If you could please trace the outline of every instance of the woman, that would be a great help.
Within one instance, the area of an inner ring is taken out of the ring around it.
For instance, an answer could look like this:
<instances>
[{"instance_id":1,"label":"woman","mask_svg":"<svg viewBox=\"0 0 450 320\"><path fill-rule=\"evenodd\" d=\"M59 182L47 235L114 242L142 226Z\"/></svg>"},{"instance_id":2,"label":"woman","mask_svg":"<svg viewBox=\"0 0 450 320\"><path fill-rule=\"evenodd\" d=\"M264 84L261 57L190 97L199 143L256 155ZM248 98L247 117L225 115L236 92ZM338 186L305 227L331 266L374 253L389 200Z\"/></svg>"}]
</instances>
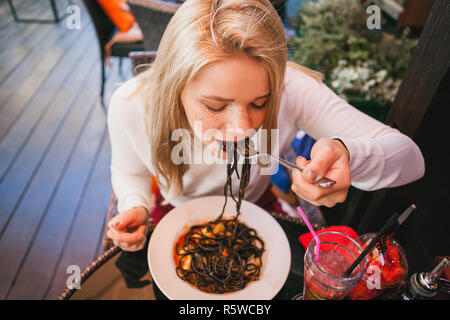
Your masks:
<instances>
[{"instance_id":1,"label":"woman","mask_svg":"<svg viewBox=\"0 0 450 320\"><path fill-rule=\"evenodd\" d=\"M112 149L112 187L118 199L119 214L110 222L108 236L124 250L133 251L143 248L145 243L149 213L156 214L161 211L161 203L150 197L151 181L149 175L155 176L164 201L174 207L197 196L222 195L226 177L225 164L174 162L174 151L179 143L172 134L181 129L190 133L191 139L203 139L210 130L215 130L224 135L226 141L241 140L248 136L242 132L266 130L268 141L277 133L273 151L281 153L286 149L298 130L303 130L317 140L312 149L309 163L302 157L297 157L297 165L304 168L304 173L294 170L292 188L299 196L313 204L331 207L345 200L350 185L365 190L399 186L421 178L424 173L424 161L419 149L410 138L358 111L336 95L321 82L320 74L298 65L287 61L287 49L283 25L278 15L268 0L187 0L178 10L170 22L160 42L156 59L149 69L120 86L113 95L109 106L108 123ZM270 175L262 174L263 165L252 166L250 182L245 191L245 199L259 204L270 195ZM313 183L322 176L333 180L337 183L329 188L321 188ZM201 150L193 147L191 156L196 157ZM237 190L239 180L233 181L233 190ZM202 147L212 141L204 139Z\"/></svg>"}]
</instances>

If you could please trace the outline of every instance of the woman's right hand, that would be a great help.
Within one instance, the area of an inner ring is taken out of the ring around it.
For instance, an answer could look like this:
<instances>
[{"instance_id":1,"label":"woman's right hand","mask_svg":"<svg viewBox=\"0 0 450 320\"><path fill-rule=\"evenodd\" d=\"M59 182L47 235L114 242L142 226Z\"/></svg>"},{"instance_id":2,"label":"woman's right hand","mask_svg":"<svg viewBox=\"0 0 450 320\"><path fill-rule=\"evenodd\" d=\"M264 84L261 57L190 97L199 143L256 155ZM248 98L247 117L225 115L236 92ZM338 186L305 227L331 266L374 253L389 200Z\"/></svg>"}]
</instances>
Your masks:
<instances>
[{"instance_id":1,"label":"woman's right hand","mask_svg":"<svg viewBox=\"0 0 450 320\"><path fill-rule=\"evenodd\" d=\"M125 251L137 251L144 248L146 241L146 236L148 229L148 216L147 209L141 206L139 207L135 207L129 210L122 212L114 217L108 224L109 228L107 234L108 237L113 240L114 244L118 246Z\"/></svg>"}]
</instances>

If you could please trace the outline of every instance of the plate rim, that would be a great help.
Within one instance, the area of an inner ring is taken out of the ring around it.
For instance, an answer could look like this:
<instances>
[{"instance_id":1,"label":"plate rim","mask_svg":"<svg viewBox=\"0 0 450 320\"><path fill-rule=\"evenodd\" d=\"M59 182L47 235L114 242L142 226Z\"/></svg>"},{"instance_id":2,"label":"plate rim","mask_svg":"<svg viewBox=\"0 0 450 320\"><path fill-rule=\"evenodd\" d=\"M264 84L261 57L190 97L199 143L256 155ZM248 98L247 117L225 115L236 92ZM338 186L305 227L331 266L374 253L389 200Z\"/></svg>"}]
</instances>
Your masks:
<instances>
[{"instance_id":1,"label":"plate rim","mask_svg":"<svg viewBox=\"0 0 450 320\"><path fill-rule=\"evenodd\" d=\"M289 275L292 259L292 253L287 235L275 217L259 206L252 202L243 199L242 204L246 206L254 206L258 208L259 214L266 213L268 219L274 223L282 232L278 233L272 232L283 245L282 248L286 247L286 265L285 270L279 270L285 273L283 277L281 277L280 285L276 286L271 295L262 294L262 297L245 297L242 291L247 289L253 282L252 282L245 288L241 290L221 295L218 294L208 293L198 290L199 297L190 298L190 300L200 299L221 300L237 299L241 300L252 299L273 299L280 291L286 282ZM193 202L205 201L209 202L215 199L224 201L224 196L213 195L209 196L199 197L188 201L174 208L168 212L154 228L151 235L147 251L147 262L152 279L156 284L161 292L169 299L174 300L187 298L179 298L171 294L166 292L165 287L160 284L158 279L154 276L155 270L152 270L151 248L154 247L155 239L154 235L158 235L158 228L161 224L165 218L166 222L174 214L185 206L189 206ZM230 196L228 196L227 205L227 209L229 203L235 204ZM181 234L185 231L179 231L175 234ZM195 287L187 283L185 284L195 289ZM248 224L248 221L244 218L244 223ZM241 297L234 297L237 295Z\"/></svg>"}]
</instances>

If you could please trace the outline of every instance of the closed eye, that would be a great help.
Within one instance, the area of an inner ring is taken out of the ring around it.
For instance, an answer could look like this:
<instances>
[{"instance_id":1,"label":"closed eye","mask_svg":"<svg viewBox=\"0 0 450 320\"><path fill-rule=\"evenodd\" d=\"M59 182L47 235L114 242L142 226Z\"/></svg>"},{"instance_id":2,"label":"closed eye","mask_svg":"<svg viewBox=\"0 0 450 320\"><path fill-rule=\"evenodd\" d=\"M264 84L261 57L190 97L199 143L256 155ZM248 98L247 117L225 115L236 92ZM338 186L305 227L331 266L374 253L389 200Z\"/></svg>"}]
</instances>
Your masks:
<instances>
[{"instance_id":1,"label":"closed eye","mask_svg":"<svg viewBox=\"0 0 450 320\"><path fill-rule=\"evenodd\" d=\"M223 107L218 108L214 108L206 104L204 105L210 110L214 112L219 112L223 110L226 106L225 104Z\"/></svg>"},{"instance_id":2,"label":"closed eye","mask_svg":"<svg viewBox=\"0 0 450 320\"><path fill-rule=\"evenodd\" d=\"M266 106L267 102L267 101L262 105L257 105L253 103L251 103L252 106L257 109L262 109Z\"/></svg>"},{"instance_id":3,"label":"closed eye","mask_svg":"<svg viewBox=\"0 0 450 320\"><path fill-rule=\"evenodd\" d=\"M221 112L226 106L225 104L223 107L217 108L212 107L206 104L204 105L210 110L214 112ZM254 103L250 103L250 105L256 109L262 109L266 106L267 102L267 100L264 104L260 105L258 105Z\"/></svg>"}]
</instances>

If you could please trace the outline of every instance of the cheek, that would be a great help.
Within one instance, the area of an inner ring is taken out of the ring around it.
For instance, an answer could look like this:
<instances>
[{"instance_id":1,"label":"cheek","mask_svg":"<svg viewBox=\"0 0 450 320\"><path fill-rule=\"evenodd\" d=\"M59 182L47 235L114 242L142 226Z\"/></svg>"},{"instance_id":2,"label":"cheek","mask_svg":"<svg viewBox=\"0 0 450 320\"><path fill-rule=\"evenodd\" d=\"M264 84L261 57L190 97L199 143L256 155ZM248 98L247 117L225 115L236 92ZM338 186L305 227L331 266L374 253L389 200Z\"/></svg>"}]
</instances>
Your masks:
<instances>
[{"instance_id":1,"label":"cheek","mask_svg":"<svg viewBox=\"0 0 450 320\"><path fill-rule=\"evenodd\" d=\"M208 112L204 107L195 105L191 104L189 105L185 105L185 109L188 120L191 127L193 129L196 122L201 123L202 130L203 132L209 129L220 129L222 125L222 118L218 113L217 115L211 112Z\"/></svg>"},{"instance_id":2,"label":"cheek","mask_svg":"<svg viewBox=\"0 0 450 320\"><path fill-rule=\"evenodd\" d=\"M256 130L257 129L261 126L264 120L266 112L266 109L258 110L254 109L256 110L252 110L249 114L252 128Z\"/></svg>"},{"instance_id":3,"label":"cheek","mask_svg":"<svg viewBox=\"0 0 450 320\"><path fill-rule=\"evenodd\" d=\"M205 111L200 113L199 114L199 119L202 123L203 132L204 131L214 129L220 130L223 126L223 119L218 115L212 114L209 112Z\"/></svg>"}]
</instances>

